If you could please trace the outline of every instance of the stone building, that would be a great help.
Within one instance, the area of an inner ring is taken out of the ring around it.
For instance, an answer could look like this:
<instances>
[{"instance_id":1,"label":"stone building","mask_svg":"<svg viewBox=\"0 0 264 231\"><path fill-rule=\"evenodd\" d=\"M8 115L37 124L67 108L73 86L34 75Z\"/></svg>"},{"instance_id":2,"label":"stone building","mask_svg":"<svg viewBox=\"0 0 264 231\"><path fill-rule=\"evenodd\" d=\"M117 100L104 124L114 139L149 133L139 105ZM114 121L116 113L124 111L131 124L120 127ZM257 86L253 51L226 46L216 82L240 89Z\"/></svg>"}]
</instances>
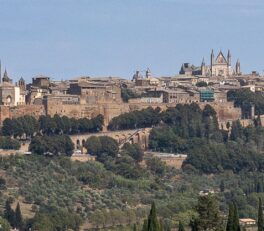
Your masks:
<instances>
[{"instance_id":1,"label":"stone building","mask_svg":"<svg viewBox=\"0 0 264 231\"><path fill-rule=\"evenodd\" d=\"M231 57L231 53L228 49L228 53L226 57L221 50L216 57L215 59L214 51L212 50L210 58L210 65L206 65L204 59L202 61L201 65L197 67L188 63L186 63L182 64L179 74L184 75L199 75L203 76L220 77L225 77L225 78L230 76L241 75L240 62L238 59L235 66L235 68L232 68Z\"/></svg>"},{"instance_id":2,"label":"stone building","mask_svg":"<svg viewBox=\"0 0 264 231\"><path fill-rule=\"evenodd\" d=\"M13 84L11 79L9 77L6 70L5 70L0 87L0 104L3 105L7 106L11 106L11 107L25 104L25 90L24 88L25 84L23 81L23 79L21 79L19 83L20 85L18 86Z\"/></svg>"}]
</instances>

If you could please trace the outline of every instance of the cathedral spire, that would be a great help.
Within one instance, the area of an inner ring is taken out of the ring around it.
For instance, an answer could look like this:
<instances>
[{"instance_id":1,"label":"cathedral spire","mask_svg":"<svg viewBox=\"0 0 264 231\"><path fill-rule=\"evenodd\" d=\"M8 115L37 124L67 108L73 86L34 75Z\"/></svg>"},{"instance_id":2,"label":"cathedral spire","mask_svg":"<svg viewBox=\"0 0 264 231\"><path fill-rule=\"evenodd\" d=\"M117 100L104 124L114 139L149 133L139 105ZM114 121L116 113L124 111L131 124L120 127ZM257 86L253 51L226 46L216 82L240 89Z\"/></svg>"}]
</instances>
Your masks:
<instances>
[{"instance_id":1,"label":"cathedral spire","mask_svg":"<svg viewBox=\"0 0 264 231\"><path fill-rule=\"evenodd\" d=\"M204 57L201 64L201 75L204 76L205 74L205 64Z\"/></svg>"},{"instance_id":2,"label":"cathedral spire","mask_svg":"<svg viewBox=\"0 0 264 231\"><path fill-rule=\"evenodd\" d=\"M228 61L228 65L231 66L231 54L230 50L228 50L227 61Z\"/></svg>"},{"instance_id":3,"label":"cathedral spire","mask_svg":"<svg viewBox=\"0 0 264 231\"><path fill-rule=\"evenodd\" d=\"M6 68L5 69L4 74L2 80L4 82L10 82L10 80L7 73Z\"/></svg>"},{"instance_id":4,"label":"cathedral spire","mask_svg":"<svg viewBox=\"0 0 264 231\"><path fill-rule=\"evenodd\" d=\"M239 75L241 74L240 65L240 63L239 58L236 63L236 74Z\"/></svg>"},{"instance_id":5,"label":"cathedral spire","mask_svg":"<svg viewBox=\"0 0 264 231\"><path fill-rule=\"evenodd\" d=\"M212 48L211 55L211 70L212 72L212 67L214 63L214 50Z\"/></svg>"}]
</instances>

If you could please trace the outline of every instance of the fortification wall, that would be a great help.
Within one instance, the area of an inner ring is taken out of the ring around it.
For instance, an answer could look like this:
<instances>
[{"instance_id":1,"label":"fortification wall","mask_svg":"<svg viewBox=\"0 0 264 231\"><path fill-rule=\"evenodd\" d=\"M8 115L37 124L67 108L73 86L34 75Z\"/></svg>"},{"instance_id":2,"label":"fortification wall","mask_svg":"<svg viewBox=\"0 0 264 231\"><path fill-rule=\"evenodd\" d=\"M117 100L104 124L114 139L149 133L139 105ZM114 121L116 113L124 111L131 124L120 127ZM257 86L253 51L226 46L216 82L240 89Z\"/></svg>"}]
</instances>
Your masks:
<instances>
[{"instance_id":1,"label":"fortification wall","mask_svg":"<svg viewBox=\"0 0 264 231\"><path fill-rule=\"evenodd\" d=\"M10 114L10 118L15 118L20 117L25 115L29 115L37 118L42 115L46 115L46 113L44 105L20 105L20 106L9 108Z\"/></svg>"}]
</instances>

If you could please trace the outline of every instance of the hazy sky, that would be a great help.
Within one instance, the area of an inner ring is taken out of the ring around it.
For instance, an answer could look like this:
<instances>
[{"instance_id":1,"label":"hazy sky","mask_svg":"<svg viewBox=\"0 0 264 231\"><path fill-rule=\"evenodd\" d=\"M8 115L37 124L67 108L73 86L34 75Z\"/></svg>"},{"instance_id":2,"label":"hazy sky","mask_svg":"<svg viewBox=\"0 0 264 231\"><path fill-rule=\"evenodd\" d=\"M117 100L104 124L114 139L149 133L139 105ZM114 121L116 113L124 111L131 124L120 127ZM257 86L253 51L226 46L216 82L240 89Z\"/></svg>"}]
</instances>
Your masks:
<instances>
[{"instance_id":1,"label":"hazy sky","mask_svg":"<svg viewBox=\"0 0 264 231\"><path fill-rule=\"evenodd\" d=\"M16 80L21 76L28 80L34 76L40 74L48 75L55 79L65 79L82 75L97 76L116 76L131 78L135 70L145 70L148 66L155 76L168 76L177 74L182 63L187 61L200 66L203 56L208 64L212 47L217 52L221 49L226 55L228 47L231 51L233 64L239 56L242 71L247 72L256 70L262 73L264 69L264 0L258 0L0 0L0 57L2 61L2 70L5 65L12 79Z\"/></svg>"}]
</instances>

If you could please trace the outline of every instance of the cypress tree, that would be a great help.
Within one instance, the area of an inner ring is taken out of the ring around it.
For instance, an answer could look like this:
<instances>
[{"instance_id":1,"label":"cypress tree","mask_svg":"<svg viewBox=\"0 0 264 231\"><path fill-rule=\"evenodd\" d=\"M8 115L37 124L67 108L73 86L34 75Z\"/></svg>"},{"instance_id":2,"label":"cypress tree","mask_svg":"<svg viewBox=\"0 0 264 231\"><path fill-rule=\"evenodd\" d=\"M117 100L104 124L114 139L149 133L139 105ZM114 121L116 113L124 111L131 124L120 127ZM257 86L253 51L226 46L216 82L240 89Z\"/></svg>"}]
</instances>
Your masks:
<instances>
[{"instance_id":1,"label":"cypress tree","mask_svg":"<svg viewBox=\"0 0 264 231\"><path fill-rule=\"evenodd\" d=\"M148 222L145 218L143 225L142 231L148 231Z\"/></svg>"},{"instance_id":2,"label":"cypress tree","mask_svg":"<svg viewBox=\"0 0 264 231\"><path fill-rule=\"evenodd\" d=\"M257 222L258 226L258 231L264 231L264 227L263 214L262 202L261 198L259 198L259 202L258 215L258 224Z\"/></svg>"},{"instance_id":3,"label":"cypress tree","mask_svg":"<svg viewBox=\"0 0 264 231\"><path fill-rule=\"evenodd\" d=\"M136 224L134 224L133 229L133 231L137 231L137 227Z\"/></svg>"},{"instance_id":4,"label":"cypress tree","mask_svg":"<svg viewBox=\"0 0 264 231\"><path fill-rule=\"evenodd\" d=\"M15 212L15 224L14 224L16 228L22 229L23 227L23 220L20 208L20 206L19 202L18 202Z\"/></svg>"},{"instance_id":5,"label":"cypress tree","mask_svg":"<svg viewBox=\"0 0 264 231\"><path fill-rule=\"evenodd\" d=\"M182 222L180 220L179 225L178 231L185 231L184 227Z\"/></svg>"},{"instance_id":6,"label":"cypress tree","mask_svg":"<svg viewBox=\"0 0 264 231\"><path fill-rule=\"evenodd\" d=\"M198 231L198 224L197 219L193 217L190 222L191 231Z\"/></svg>"},{"instance_id":7,"label":"cypress tree","mask_svg":"<svg viewBox=\"0 0 264 231\"><path fill-rule=\"evenodd\" d=\"M10 200L6 200L4 214L4 218L12 225L10 226L14 226L15 214L11 207L11 203Z\"/></svg>"},{"instance_id":8,"label":"cypress tree","mask_svg":"<svg viewBox=\"0 0 264 231\"><path fill-rule=\"evenodd\" d=\"M233 231L234 217L234 207L233 203L230 203L229 206L229 211L227 223L226 227L226 231Z\"/></svg>"},{"instance_id":9,"label":"cypress tree","mask_svg":"<svg viewBox=\"0 0 264 231\"><path fill-rule=\"evenodd\" d=\"M238 211L237 207L235 203L232 204L235 204L233 205L234 207L233 225L233 231L240 231L239 218Z\"/></svg>"},{"instance_id":10,"label":"cypress tree","mask_svg":"<svg viewBox=\"0 0 264 231\"><path fill-rule=\"evenodd\" d=\"M148 231L160 231L160 226L157 216L156 211L156 207L154 202L153 201L150 212L148 219Z\"/></svg>"}]
</instances>

